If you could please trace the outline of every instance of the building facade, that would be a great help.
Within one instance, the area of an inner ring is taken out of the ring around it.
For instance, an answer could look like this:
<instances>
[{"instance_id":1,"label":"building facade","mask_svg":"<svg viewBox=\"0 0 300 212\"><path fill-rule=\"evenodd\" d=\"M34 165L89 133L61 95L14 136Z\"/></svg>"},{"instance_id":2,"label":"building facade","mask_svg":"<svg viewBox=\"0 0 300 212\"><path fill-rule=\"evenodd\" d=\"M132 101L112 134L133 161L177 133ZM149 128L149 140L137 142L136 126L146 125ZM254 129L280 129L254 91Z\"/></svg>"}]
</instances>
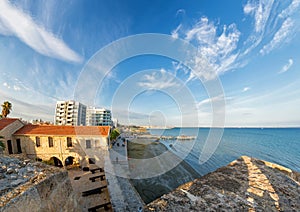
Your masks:
<instances>
[{"instance_id":1,"label":"building facade","mask_svg":"<svg viewBox=\"0 0 300 212\"><path fill-rule=\"evenodd\" d=\"M85 126L86 124L86 113L87 107L79 102L73 101L75 100L72 100L68 101L57 101L56 105L55 116L55 121L54 119L55 125L77 126Z\"/></svg>"},{"instance_id":2,"label":"building facade","mask_svg":"<svg viewBox=\"0 0 300 212\"><path fill-rule=\"evenodd\" d=\"M89 108L87 109L86 118L86 122L87 126L112 126L112 118L111 111L107 109L101 108Z\"/></svg>"},{"instance_id":3,"label":"building facade","mask_svg":"<svg viewBox=\"0 0 300 212\"><path fill-rule=\"evenodd\" d=\"M4 137L1 139L5 146L6 147L4 151L5 154L22 153L22 150L20 142L16 140L14 140L13 134L18 130L22 128L25 124L21 121L19 119L9 118L4 118L0 119L0 136Z\"/></svg>"},{"instance_id":4,"label":"building facade","mask_svg":"<svg viewBox=\"0 0 300 212\"><path fill-rule=\"evenodd\" d=\"M108 149L110 145L109 135L110 135L110 126L66 126L44 125L35 125L29 124L25 125L18 119L11 120L1 119L0 122L0 135L4 137L2 140L7 148L5 150L5 154L23 154L30 158L45 161L54 161L54 164L58 166L63 166L77 163L82 167L88 166L89 161L97 159L97 162L104 163L104 158L108 153Z\"/></svg>"}]
</instances>

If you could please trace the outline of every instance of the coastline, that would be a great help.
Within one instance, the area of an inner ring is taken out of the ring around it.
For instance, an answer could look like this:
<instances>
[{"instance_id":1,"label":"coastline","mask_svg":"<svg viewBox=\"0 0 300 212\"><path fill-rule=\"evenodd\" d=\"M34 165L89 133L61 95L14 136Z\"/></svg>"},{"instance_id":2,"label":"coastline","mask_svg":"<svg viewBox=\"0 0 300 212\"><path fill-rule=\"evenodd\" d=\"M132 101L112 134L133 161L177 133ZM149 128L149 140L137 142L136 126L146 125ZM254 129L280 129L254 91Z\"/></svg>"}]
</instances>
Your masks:
<instances>
[{"instance_id":1,"label":"coastline","mask_svg":"<svg viewBox=\"0 0 300 212\"><path fill-rule=\"evenodd\" d=\"M162 154L168 151L173 157L169 159L175 159L180 160L180 163L172 169L165 172L158 176L152 177L151 178L131 179L130 181L145 203L147 204L152 201L165 194L170 192L179 186L185 183L193 180L200 177L199 173L195 170L186 162L173 153L171 153L165 145L161 143L150 140L144 139L136 139L129 142L127 148L129 158L128 162L131 171L133 171L135 165L130 158L139 159L144 159L153 158Z\"/></svg>"}]
</instances>

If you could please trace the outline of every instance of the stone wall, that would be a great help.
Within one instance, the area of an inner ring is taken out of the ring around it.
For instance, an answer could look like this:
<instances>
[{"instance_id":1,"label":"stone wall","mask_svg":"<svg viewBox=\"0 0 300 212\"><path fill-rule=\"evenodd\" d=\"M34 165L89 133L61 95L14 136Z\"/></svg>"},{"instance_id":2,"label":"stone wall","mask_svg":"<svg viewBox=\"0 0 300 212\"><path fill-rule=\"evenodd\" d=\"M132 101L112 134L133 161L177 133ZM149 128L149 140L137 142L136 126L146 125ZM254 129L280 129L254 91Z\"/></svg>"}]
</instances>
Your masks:
<instances>
[{"instance_id":1,"label":"stone wall","mask_svg":"<svg viewBox=\"0 0 300 212\"><path fill-rule=\"evenodd\" d=\"M228 165L191 182L184 184L168 194L164 195L146 206L145 211L225 211L300 211L300 183L298 181L300 174L282 166L253 158L243 156Z\"/></svg>"},{"instance_id":2,"label":"stone wall","mask_svg":"<svg viewBox=\"0 0 300 212\"><path fill-rule=\"evenodd\" d=\"M9 157L0 157L1 167L0 166L1 179L2 177L0 186L1 190L0 197L0 211L31 211L81 211L74 194L68 174L67 172L62 169L45 165L45 164L38 162L33 162L29 160L22 160Z\"/></svg>"}]
</instances>

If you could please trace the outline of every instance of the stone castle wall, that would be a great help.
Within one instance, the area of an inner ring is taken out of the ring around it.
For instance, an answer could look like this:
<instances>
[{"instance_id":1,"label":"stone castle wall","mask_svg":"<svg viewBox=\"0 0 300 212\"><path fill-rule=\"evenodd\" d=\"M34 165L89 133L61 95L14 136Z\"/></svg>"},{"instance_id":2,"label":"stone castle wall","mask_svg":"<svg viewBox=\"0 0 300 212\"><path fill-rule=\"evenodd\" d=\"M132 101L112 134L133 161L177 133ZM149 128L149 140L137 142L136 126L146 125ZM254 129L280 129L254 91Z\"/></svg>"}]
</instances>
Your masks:
<instances>
[{"instance_id":1,"label":"stone castle wall","mask_svg":"<svg viewBox=\"0 0 300 212\"><path fill-rule=\"evenodd\" d=\"M176 190L164 195L147 205L143 210L148 212L159 211L300 211L300 185L299 178L300 174L285 167L268 162L245 156L242 157L221 168L198 179L180 186Z\"/></svg>"},{"instance_id":2,"label":"stone castle wall","mask_svg":"<svg viewBox=\"0 0 300 212\"><path fill-rule=\"evenodd\" d=\"M2 157L0 170L1 172L1 181L5 183L1 185L0 206L0 211L6 212L15 211L29 212L38 211L81 211L80 207L78 204L77 199L73 191L70 180L66 171L37 162L29 162L29 160L24 161L8 157Z\"/></svg>"}]
</instances>

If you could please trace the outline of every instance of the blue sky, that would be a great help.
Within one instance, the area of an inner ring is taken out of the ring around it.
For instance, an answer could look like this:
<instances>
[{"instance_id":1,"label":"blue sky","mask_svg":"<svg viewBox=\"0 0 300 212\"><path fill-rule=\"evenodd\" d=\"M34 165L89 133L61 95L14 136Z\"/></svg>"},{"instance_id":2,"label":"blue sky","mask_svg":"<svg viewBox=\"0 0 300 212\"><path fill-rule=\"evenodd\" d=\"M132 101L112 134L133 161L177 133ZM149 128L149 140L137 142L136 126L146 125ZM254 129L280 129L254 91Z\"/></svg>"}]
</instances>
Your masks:
<instances>
[{"instance_id":1,"label":"blue sky","mask_svg":"<svg viewBox=\"0 0 300 212\"><path fill-rule=\"evenodd\" d=\"M9 100L13 105L12 117L21 117L28 120L38 118L53 121L55 101L73 99L79 77L92 57L102 48L119 39L129 36L145 33L157 33L169 35L173 39L181 39L192 44L197 48L199 55L193 58L194 64L187 68L186 63L157 55L142 55L125 60L115 66L97 88L86 88L98 90L92 106L111 108L114 116L122 123L146 125L181 126L211 126L213 114L212 104L219 101L220 96L210 96L204 84L216 78L220 80L224 92L225 108L225 126L300 126L300 38L300 0L274 1L255 0L235 1L208 0L186 1L83 1L12 1L2 0L0 6L0 101ZM141 89L140 93L134 97L130 103L118 104L117 97L137 88ZM184 89L191 94L193 101L182 98ZM199 66L199 57L205 58L207 66ZM176 93L173 97L163 89ZM185 108L184 101L190 106Z\"/></svg>"}]
</instances>

